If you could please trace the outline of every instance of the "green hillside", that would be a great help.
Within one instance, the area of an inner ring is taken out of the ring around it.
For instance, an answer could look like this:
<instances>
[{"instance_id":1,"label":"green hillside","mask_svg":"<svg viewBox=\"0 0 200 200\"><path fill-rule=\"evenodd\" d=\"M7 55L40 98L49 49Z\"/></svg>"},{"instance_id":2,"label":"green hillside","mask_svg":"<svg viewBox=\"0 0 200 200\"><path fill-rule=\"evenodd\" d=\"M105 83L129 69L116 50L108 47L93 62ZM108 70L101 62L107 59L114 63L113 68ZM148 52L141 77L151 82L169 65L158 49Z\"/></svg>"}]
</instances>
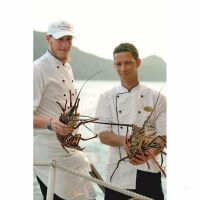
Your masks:
<instances>
[{"instance_id":1,"label":"green hillside","mask_svg":"<svg viewBox=\"0 0 200 200\"><path fill-rule=\"evenodd\" d=\"M72 66L75 78L75 79L79 80L83 79L87 79L88 76L98 71L102 70L102 73L92 79L105 80L118 80L118 77L113 67L113 61L111 60L102 58L82 51L76 47L72 47L71 53L70 55L71 59L70 63ZM155 55L153 55L142 59L142 63L140 67L140 80L145 81L166 81L166 65L165 61L161 58ZM33 58L35 60L40 57L43 53L45 53L47 49L47 45L45 42L45 33L41 32L34 31L33 34L33 44L34 48L33 53L34 53Z\"/></svg>"}]
</instances>

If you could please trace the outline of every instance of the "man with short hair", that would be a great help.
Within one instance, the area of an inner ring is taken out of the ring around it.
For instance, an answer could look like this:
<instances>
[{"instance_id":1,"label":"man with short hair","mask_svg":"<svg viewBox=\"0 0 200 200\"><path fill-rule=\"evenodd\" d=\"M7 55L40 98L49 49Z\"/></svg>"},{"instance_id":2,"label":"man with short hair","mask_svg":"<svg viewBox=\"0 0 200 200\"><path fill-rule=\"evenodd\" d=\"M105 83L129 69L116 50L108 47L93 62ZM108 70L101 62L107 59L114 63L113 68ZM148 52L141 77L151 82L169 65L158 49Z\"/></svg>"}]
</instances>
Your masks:
<instances>
[{"instance_id":1,"label":"man with short hair","mask_svg":"<svg viewBox=\"0 0 200 200\"><path fill-rule=\"evenodd\" d=\"M166 102L165 98L162 94L151 89L143 85L139 82L138 71L141 62L138 51L134 45L130 43L122 43L115 48L113 53L114 61L114 67L118 74L121 81L121 84L100 95L96 111L96 117L100 119L108 120L111 124L107 123L101 124L95 123L95 133L98 133L101 142L109 146L109 155L108 162L106 166L106 180L119 186L145 196L158 200L163 200L164 196L162 190L160 169L156 164L152 158L151 155L157 158L160 154L165 145L166 133ZM132 127L127 128L124 124L134 124L136 128L143 126L144 122L153 110L149 128L155 127L155 132L164 138L158 137L156 140L158 148L151 148L144 152L138 152L133 156L130 153L130 147L135 148L135 144L139 143L139 137L130 144L127 139L134 134ZM130 197L106 188L105 193L105 200L128 200ZM131 155L128 159L124 159L127 155ZM121 124L117 126L113 124ZM119 160L123 160L118 164Z\"/></svg>"}]
</instances>

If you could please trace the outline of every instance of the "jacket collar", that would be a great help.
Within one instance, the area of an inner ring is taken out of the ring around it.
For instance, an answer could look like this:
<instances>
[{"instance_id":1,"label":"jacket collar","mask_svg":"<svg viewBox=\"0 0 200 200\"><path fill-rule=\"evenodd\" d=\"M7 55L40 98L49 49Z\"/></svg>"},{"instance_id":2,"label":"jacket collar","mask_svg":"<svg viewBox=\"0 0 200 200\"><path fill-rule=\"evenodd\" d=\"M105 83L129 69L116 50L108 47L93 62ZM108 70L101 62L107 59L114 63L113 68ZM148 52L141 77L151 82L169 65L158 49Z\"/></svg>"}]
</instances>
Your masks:
<instances>
[{"instance_id":1,"label":"jacket collar","mask_svg":"<svg viewBox=\"0 0 200 200\"><path fill-rule=\"evenodd\" d=\"M137 86L131 89L131 91L128 91L128 89L121 85L119 85L119 87L117 89L117 93L120 94L129 93L133 93L139 90L140 86L140 84L137 85Z\"/></svg>"},{"instance_id":2,"label":"jacket collar","mask_svg":"<svg viewBox=\"0 0 200 200\"><path fill-rule=\"evenodd\" d=\"M50 61L50 62L54 63L56 67L58 66L68 66L68 63L66 63L63 65L63 63L55 57L47 50L46 54L45 55Z\"/></svg>"}]
</instances>

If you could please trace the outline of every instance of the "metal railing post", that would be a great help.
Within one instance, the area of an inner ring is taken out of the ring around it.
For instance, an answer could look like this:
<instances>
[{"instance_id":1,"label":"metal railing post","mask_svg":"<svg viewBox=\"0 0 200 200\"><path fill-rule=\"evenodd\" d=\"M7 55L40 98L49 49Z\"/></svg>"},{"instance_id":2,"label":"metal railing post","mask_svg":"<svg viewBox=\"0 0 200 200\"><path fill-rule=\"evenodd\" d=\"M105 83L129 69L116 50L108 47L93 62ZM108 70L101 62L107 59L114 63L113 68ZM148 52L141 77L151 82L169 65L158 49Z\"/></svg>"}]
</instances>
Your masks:
<instances>
[{"instance_id":1,"label":"metal railing post","mask_svg":"<svg viewBox=\"0 0 200 200\"><path fill-rule=\"evenodd\" d=\"M55 184L56 166L56 162L54 159L51 163L49 170L49 177L48 182L47 195L46 200L53 200L54 194Z\"/></svg>"}]
</instances>

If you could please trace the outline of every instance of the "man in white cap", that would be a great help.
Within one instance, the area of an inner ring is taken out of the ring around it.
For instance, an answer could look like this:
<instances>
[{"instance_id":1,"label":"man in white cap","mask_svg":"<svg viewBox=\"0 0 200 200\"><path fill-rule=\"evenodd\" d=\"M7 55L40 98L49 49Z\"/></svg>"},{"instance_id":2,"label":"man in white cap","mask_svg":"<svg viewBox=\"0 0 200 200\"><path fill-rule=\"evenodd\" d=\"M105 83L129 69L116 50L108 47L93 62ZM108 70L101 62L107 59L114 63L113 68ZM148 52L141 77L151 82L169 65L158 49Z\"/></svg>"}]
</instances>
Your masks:
<instances>
[{"instance_id":1,"label":"man in white cap","mask_svg":"<svg viewBox=\"0 0 200 200\"><path fill-rule=\"evenodd\" d=\"M46 40L48 44L48 51L42 56L34 62L34 115L33 119L34 129L34 162L49 163L53 160L66 167L71 168L81 173L89 175L90 168L89 163L80 151L74 150L67 148L68 153L63 149L57 138L56 133L62 136L63 135L71 134L74 130L66 125L59 121L59 116L62 111L60 107L55 103L57 101L64 105L66 101L70 103L70 97L69 90L71 90L72 96L72 101L74 102L76 95L76 91L74 85L74 78L71 66L68 62L69 58L69 53L72 46L72 41L74 37L73 26L69 23L65 21L57 21L50 24L47 31ZM57 168L56 171L54 198L56 200L84 200L95 199L96 195L91 183L79 177L65 172ZM34 166L34 170L42 192L44 199L46 199L49 168L48 166Z\"/></svg>"}]
</instances>

